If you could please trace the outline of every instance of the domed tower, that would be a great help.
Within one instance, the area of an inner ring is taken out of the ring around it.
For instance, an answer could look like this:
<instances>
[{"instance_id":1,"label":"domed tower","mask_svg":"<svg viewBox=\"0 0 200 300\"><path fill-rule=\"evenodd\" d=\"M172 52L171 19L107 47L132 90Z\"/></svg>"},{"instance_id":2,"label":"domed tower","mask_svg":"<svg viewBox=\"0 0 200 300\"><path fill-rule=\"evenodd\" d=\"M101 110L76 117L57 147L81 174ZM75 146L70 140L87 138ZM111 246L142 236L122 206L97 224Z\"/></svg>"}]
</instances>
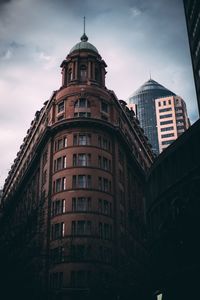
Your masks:
<instances>
[{"instance_id":1,"label":"domed tower","mask_svg":"<svg viewBox=\"0 0 200 300\"><path fill-rule=\"evenodd\" d=\"M124 101L119 101L113 91L108 90L105 85L106 65L95 47L88 42L88 38L84 32L80 42L73 47L61 65L62 71L62 84L59 90L55 91L50 100L44 103L44 107L38 112L20 150L4 187L3 203L9 202L18 189L17 216L22 216L28 208L27 219L33 210L37 211L38 221L37 225L39 236L34 239L38 241L38 248L41 254L37 256L39 261L34 279L40 278L39 283L44 281L52 299L72 299L77 296L93 295L93 299L97 299L98 295L115 294L125 293L130 288L140 289L136 278L145 272L144 268L145 250L143 243L145 234L144 223L144 190L145 172L152 163L153 157L149 144L133 113L127 107ZM21 222L12 209L13 216L9 218ZM31 201L29 206L25 205L29 200L31 194ZM25 256L24 257L23 265L26 265ZM36 259L31 265L35 266ZM139 262L136 255L140 255Z\"/></svg>"},{"instance_id":2,"label":"domed tower","mask_svg":"<svg viewBox=\"0 0 200 300\"><path fill-rule=\"evenodd\" d=\"M129 107L132 107L135 111L138 118L140 122L140 124L148 138L152 146L152 150L153 150L155 154L159 154L158 135L157 133L156 118L155 99L167 96L175 96L175 94L154 80L150 79L146 82L129 97Z\"/></svg>"}]
</instances>

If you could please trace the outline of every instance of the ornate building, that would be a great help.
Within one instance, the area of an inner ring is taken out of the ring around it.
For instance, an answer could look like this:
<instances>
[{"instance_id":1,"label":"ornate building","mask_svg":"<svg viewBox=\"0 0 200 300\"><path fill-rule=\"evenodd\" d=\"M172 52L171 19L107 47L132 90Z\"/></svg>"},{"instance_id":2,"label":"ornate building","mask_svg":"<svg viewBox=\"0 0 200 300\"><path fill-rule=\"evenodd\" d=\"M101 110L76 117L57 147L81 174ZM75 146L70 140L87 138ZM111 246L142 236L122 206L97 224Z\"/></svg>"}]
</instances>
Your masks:
<instances>
[{"instance_id":1,"label":"ornate building","mask_svg":"<svg viewBox=\"0 0 200 300\"><path fill-rule=\"evenodd\" d=\"M2 212L0 220L0 249L2 282L9 300L13 295L31 299L68 299L92 297L96 299L108 296L111 299L120 299L131 291L137 300L144 292L144 285L147 267L145 243L144 189L145 173L153 161L153 157L150 146L133 112L128 109L125 102L117 99L115 93L105 87L106 64L84 33L80 42L75 45L62 63L62 85L43 106L41 110L37 111L4 185L2 201Z\"/></svg>"}]
</instances>

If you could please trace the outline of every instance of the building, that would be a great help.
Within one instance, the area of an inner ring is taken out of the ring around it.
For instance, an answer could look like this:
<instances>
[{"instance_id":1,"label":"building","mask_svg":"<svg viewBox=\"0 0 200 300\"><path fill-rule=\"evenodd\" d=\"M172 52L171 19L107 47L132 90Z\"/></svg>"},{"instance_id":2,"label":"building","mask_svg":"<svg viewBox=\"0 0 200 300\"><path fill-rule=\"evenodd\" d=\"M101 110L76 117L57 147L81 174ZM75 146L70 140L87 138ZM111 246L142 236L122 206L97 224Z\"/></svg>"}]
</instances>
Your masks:
<instances>
[{"instance_id":1,"label":"building","mask_svg":"<svg viewBox=\"0 0 200 300\"><path fill-rule=\"evenodd\" d=\"M197 0L183 0L185 12L186 21L187 25L188 36L190 48L191 57L192 61L194 76L194 78L196 89L198 103L199 113L200 111L200 2Z\"/></svg>"},{"instance_id":2,"label":"building","mask_svg":"<svg viewBox=\"0 0 200 300\"><path fill-rule=\"evenodd\" d=\"M159 98L155 100L156 114L156 118L158 138L159 148L159 152L161 152L180 136L184 132L189 128L190 124L189 119L187 113L186 105L183 99L178 96L171 96L167 97Z\"/></svg>"},{"instance_id":3,"label":"building","mask_svg":"<svg viewBox=\"0 0 200 300\"><path fill-rule=\"evenodd\" d=\"M144 195L145 175L153 160L151 148L133 112L129 110L124 101L118 100L113 91L107 89L105 85L106 64L95 47L89 42L85 32L80 41L71 50L61 65L62 71L62 84L44 104L40 111L37 111L4 185L2 201L2 216L0 220L0 254L2 293L7 295L6 299L16 298L25 299L74 299L97 298L123 299L131 292L136 300L148 291L144 289L147 273L147 260L145 244L146 234L144 204Z\"/></svg>"},{"instance_id":4,"label":"building","mask_svg":"<svg viewBox=\"0 0 200 300\"><path fill-rule=\"evenodd\" d=\"M199 258L200 248L198 240L200 223L200 162L199 158L200 148L200 120L194 124L163 152L159 155L152 166L149 171L147 182L147 214L149 235L149 251L151 266L151 274L152 294L161 293L164 300L173 300L180 299L184 300L191 299L198 299L199 295L199 288L200 256Z\"/></svg>"},{"instance_id":5,"label":"building","mask_svg":"<svg viewBox=\"0 0 200 300\"><path fill-rule=\"evenodd\" d=\"M155 99L162 97L169 96L175 96L175 94L154 80L151 79L146 82L137 90L129 97L129 107L134 110L140 122L141 126L144 130L144 132L147 136L152 146L152 149L155 154L159 154L158 135L157 133L156 120Z\"/></svg>"}]
</instances>

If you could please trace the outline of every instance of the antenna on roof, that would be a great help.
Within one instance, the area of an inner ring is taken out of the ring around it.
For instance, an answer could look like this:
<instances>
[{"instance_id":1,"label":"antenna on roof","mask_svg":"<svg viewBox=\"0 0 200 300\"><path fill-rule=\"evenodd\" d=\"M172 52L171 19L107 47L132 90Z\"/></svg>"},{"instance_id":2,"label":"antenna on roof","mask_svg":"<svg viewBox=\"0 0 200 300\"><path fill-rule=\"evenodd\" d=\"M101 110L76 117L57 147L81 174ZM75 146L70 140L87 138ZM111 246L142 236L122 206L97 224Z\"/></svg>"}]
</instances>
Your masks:
<instances>
[{"instance_id":1,"label":"antenna on roof","mask_svg":"<svg viewBox=\"0 0 200 300\"><path fill-rule=\"evenodd\" d=\"M83 27L84 31L82 36L81 39L82 42L87 42L88 40L88 38L86 34L85 33L85 15L83 18Z\"/></svg>"},{"instance_id":2,"label":"antenna on roof","mask_svg":"<svg viewBox=\"0 0 200 300\"><path fill-rule=\"evenodd\" d=\"M83 20L84 24L83 22L84 27L84 31L83 34L85 34L85 16L83 17L84 21Z\"/></svg>"},{"instance_id":3,"label":"antenna on roof","mask_svg":"<svg viewBox=\"0 0 200 300\"><path fill-rule=\"evenodd\" d=\"M151 76L151 70L149 70L149 74L150 80L152 79Z\"/></svg>"}]
</instances>

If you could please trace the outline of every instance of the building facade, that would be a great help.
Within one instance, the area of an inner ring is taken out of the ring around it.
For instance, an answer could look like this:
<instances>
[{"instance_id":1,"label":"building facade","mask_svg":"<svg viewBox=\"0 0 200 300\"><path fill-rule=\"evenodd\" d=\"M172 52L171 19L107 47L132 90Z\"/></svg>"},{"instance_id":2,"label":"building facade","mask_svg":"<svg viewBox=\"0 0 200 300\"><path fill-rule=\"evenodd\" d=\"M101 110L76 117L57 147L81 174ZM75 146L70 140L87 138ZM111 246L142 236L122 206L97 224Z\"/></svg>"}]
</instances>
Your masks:
<instances>
[{"instance_id":1,"label":"building facade","mask_svg":"<svg viewBox=\"0 0 200 300\"><path fill-rule=\"evenodd\" d=\"M134 110L140 122L141 126L144 130L144 132L147 136L152 146L153 152L158 155L159 154L159 150L158 137L156 123L156 118L155 99L162 97L169 96L175 96L175 94L154 80L150 79L141 86L133 95L129 97L129 107Z\"/></svg>"},{"instance_id":2,"label":"building facade","mask_svg":"<svg viewBox=\"0 0 200 300\"><path fill-rule=\"evenodd\" d=\"M198 299L199 295L199 284L200 260L199 256L200 248L198 240L200 223L200 163L199 159L200 143L199 137L200 131L200 120L194 124L163 152L158 157L149 172L147 182L147 214L149 233L149 252L151 264L151 273L152 295L162 294L164 300L173 300L180 299L184 300L191 299Z\"/></svg>"},{"instance_id":3,"label":"building facade","mask_svg":"<svg viewBox=\"0 0 200 300\"><path fill-rule=\"evenodd\" d=\"M194 78L196 89L198 103L199 113L200 111L200 4L198 0L183 0L185 12L185 13L188 35L191 56L193 68Z\"/></svg>"},{"instance_id":4,"label":"building facade","mask_svg":"<svg viewBox=\"0 0 200 300\"><path fill-rule=\"evenodd\" d=\"M160 153L180 136L184 132L189 128L190 124L189 119L187 113L186 105L184 101L181 97L177 96L171 96L167 97L159 98L155 100L156 114L157 131L158 135L159 151Z\"/></svg>"},{"instance_id":5,"label":"building facade","mask_svg":"<svg viewBox=\"0 0 200 300\"><path fill-rule=\"evenodd\" d=\"M113 91L108 90L105 85L106 64L95 47L89 41L84 33L80 42L75 45L62 63L62 85L35 115L34 119L21 146L4 186L2 201L2 214L0 220L0 253L4 287L9 300L13 297L12 292L22 298L36 299L73 299L96 298L122 299L130 292L138 299L145 292L143 288L147 269L147 260L145 244L145 231L144 194L145 174L153 160L153 155L147 139L144 135L133 112L129 110L124 101L119 101Z\"/></svg>"}]
</instances>

